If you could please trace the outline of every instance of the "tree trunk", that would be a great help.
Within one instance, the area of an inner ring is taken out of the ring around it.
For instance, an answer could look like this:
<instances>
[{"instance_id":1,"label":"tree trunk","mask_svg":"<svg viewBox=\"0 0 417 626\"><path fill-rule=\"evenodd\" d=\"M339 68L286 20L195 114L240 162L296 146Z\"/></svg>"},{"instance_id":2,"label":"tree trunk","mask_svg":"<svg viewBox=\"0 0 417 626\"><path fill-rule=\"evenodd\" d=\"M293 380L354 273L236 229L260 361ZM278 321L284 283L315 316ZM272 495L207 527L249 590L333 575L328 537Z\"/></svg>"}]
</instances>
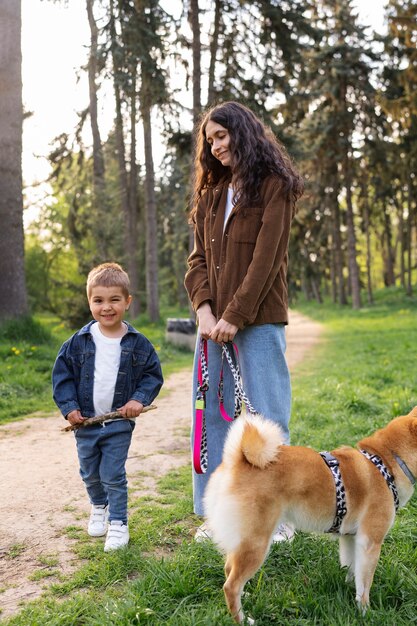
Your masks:
<instances>
[{"instance_id":1,"label":"tree trunk","mask_svg":"<svg viewBox=\"0 0 417 626\"><path fill-rule=\"evenodd\" d=\"M337 287L337 293L338 303L342 305L347 304L347 301L343 271L343 258L340 217L340 208L338 198L337 173L337 167L333 166L332 176L331 177L333 184L329 199L331 203L332 221L332 253L334 261L334 267L335 279Z\"/></svg>"},{"instance_id":2,"label":"tree trunk","mask_svg":"<svg viewBox=\"0 0 417 626\"><path fill-rule=\"evenodd\" d=\"M140 99L140 106L143 125L145 161L145 195L146 237L146 278L147 310L149 318L153 323L159 320L159 297L158 274L158 255L157 232L157 212L155 190L155 181L153 157L152 142L151 103L151 83L144 63L142 62L141 72L142 80Z\"/></svg>"},{"instance_id":3,"label":"tree trunk","mask_svg":"<svg viewBox=\"0 0 417 626\"><path fill-rule=\"evenodd\" d=\"M407 199L407 203L408 215L406 224L407 228L406 238L407 242L407 277L406 292L408 296L411 296L413 292L412 285L412 227L413 223L412 214L412 185L413 183L410 172L408 179Z\"/></svg>"},{"instance_id":4,"label":"tree trunk","mask_svg":"<svg viewBox=\"0 0 417 626\"><path fill-rule=\"evenodd\" d=\"M103 151L98 122L97 89L96 81L97 71L98 37L98 30L93 11L94 7L94 0L87 0L86 5L91 36L91 44L88 65L89 95L89 107L93 144L93 205L94 213L96 217L95 224L97 248L100 256L100 261L108 260L108 236L106 227L107 217L107 208L105 186L105 167Z\"/></svg>"},{"instance_id":5,"label":"tree trunk","mask_svg":"<svg viewBox=\"0 0 417 626\"><path fill-rule=\"evenodd\" d=\"M22 181L22 168L21 164L22 148L22 131L23 113L22 106L21 51L21 2L17 0L2 0L0 7L0 180L0 260L0 288L2 296L0 300L0 319L16 318L27 313L28 309L25 280Z\"/></svg>"},{"instance_id":6,"label":"tree trunk","mask_svg":"<svg viewBox=\"0 0 417 626\"><path fill-rule=\"evenodd\" d=\"M366 265L367 287L367 298L368 304L373 304L372 277L371 271L372 265L371 243L370 230L370 215L368 193L368 188L365 181L362 188L364 207L364 223L365 227L366 249Z\"/></svg>"},{"instance_id":7,"label":"tree trunk","mask_svg":"<svg viewBox=\"0 0 417 626\"><path fill-rule=\"evenodd\" d=\"M405 227L404 220L404 196L403 189L401 186L401 194L400 205L398 208L398 227L400 230L400 263L401 283L402 287L405 287L405 253L407 246Z\"/></svg>"},{"instance_id":8,"label":"tree trunk","mask_svg":"<svg viewBox=\"0 0 417 626\"><path fill-rule=\"evenodd\" d=\"M141 313L141 304L139 294L138 253L137 255L138 241L137 227L139 210L138 193L138 170L136 154L136 132L137 112L136 89L136 80L137 66L131 68L132 88L131 92L130 125L130 133L131 137L130 150L129 194L128 195L129 213L128 226L129 232L127 265L130 279L131 291L133 297L130 309L131 316L135 318Z\"/></svg>"},{"instance_id":9,"label":"tree trunk","mask_svg":"<svg viewBox=\"0 0 417 626\"><path fill-rule=\"evenodd\" d=\"M200 119L202 107L201 102L201 44L199 14L199 5L198 0L190 0L189 19L192 32L193 83L193 128L192 139L193 137L192 151L194 157L196 148L195 143L196 132ZM194 246L194 234L193 229L190 224L188 232L188 247L190 253ZM194 315L191 303L189 303L190 316ZM193 186L192 177L190 176L189 188L191 190Z\"/></svg>"},{"instance_id":10,"label":"tree trunk","mask_svg":"<svg viewBox=\"0 0 417 626\"><path fill-rule=\"evenodd\" d=\"M396 195L394 197L397 209L398 217L398 224L400 244L400 279L401 285L404 289L406 283L405 274L405 265L406 243L406 236L404 218L404 197L403 188L401 185L400 194L400 203Z\"/></svg>"},{"instance_id":11,"label":"tree trunk","mask_svg":"<svg viewBox=\"0 0 417 626\"><path fill-rule=\"evenodd\" d=\"M198 0L190 0L190 20L193 37L192 42L193 74L193 122L194 130L197 126L201 112L201 40L200 36L199 7Z\"/></svg>"},{"instance_id":12,"label":"tree trunk","mask_svg":"<svg viewBox=\"0 0 417 626\"><path fill-rule=\"evenodd\" d=\"M120 70L118 58L116 32L114 20L114 11L113 0L110 1L111 20L111 39L113 67L113 83L114 89L116 110L115 129L115 136L118 168L119 190L120 203L123 217L123 235L125 255L124 261L127 269L129 264L129 253L132 249L135 250L136 242L132 237L131 226L131 214L129 202L129 180L126 165L126 151L125 147L124 134L122 110L122 101L120 85Z\"/></svg>"},{"instance_id":13,"label":"tree trunk","mask_svg":"<svg viewBox=\"0 0 417 626\"><path fill-rule=\"evenodd\" d=\"M387 210L386 202L386 198L384 196L382 199L383 212L384 228L386 247L386 252L385 283L387 286L391 286L395 285L394 261L395 257L392 245L392 231L391 222Z\"/></svg>"},{"instance_id":14,"label":"tree trunk","mask_svg":"<svg viewBox=\"0 0 417 626\"><path fill-rule=\"evenodd\" d=\"M334 246L332 233L328 237L328 243L330 251L330 275L331 295L333 304L338 302L338 293L336 273L336 263Z\"/></svg>"},{"instance_id":15,"label":"tree trunk","mask_svg":"<svg viewBox=\"0 0 417 626\"><path fill-rule=\"evenodd\" d=\"M354 220L351 185L352 185L349 156L346 153L344 161L344 176L346 188L346 198L347 210L346 214L347 230L347 242L348 262L350 283L352 298L352 309L361 309L360 281L359 272L359 268L357 260L356 239Z\"/></svg>"},{"instance_id":16,"label":"tree trunk","mask_svg":"<svg viewBox=\"0 0 417 626\"><path fill-rule=\"evenodd\" d=\"M214 86L215 80L215 76L216 60L219 42L221 16L222 4L222 0L215 0L215 10L213 32L210 44L210 62L208 76L208 105L210 106L214 103L215 97L215 90Z\"/></svg>"},{"instance_id":17,"label":"tree trunk","mask_svg":"<svg viewBox=\"0 0 417 626\"><path fill-rule=\"evenodd\" d=\"M151 109L145 105L141 108L143 121L145 156L145 169L146 167L145 182L146 216L146 271L147 309L150 321L155 322L159 319L158 257L157 252L157 217L155 191L155 183L154 168L152 150L151 123Z\"/></svg>"}]
</instances>

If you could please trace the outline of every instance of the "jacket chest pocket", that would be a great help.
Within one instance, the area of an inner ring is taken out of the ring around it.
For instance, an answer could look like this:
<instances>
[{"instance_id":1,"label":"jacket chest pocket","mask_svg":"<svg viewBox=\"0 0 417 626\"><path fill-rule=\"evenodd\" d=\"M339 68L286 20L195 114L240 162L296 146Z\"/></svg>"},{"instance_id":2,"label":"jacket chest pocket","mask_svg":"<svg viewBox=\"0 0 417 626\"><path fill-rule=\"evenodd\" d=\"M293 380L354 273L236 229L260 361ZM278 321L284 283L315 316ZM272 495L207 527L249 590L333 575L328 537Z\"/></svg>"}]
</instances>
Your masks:
<instances>
[{"instance_id":1,"label":"jacket chest pocket","mask_svg":"<svg viewBox=\"0 0 417 626\"><path fill-rule=\"evenodd\" d=\"M147 353L139 351L137 352L133 352L131 358L132 370L134 378L140 376L145 366L147 358Z\"/></svg>"},{"instance_id":2,"label":"jacket chest pocket","mask_svg":"<svg viewBox=\"0 0 417 626\"><path fill-rule=\"evenodd\" d=\"M80 353L72 356L71 358L74 375L78 381L79 380L84 377L83 376L85 370L86 364L86 357L84 353Z\"/></svg>"},{"instance_id":3,"label":"jacket chest pocket","mask_svg":"<svg viewBox=\"0 0 417 626\"><path fill-rule=\"evenodd\" d=\"M245 212L238 212L233 218L230 225L229 236L233 242L241 244L255 244L262 224L262 220L263 210L260 208L253 208L255 209L250 209Z\"/></svg>"}]
</instances>

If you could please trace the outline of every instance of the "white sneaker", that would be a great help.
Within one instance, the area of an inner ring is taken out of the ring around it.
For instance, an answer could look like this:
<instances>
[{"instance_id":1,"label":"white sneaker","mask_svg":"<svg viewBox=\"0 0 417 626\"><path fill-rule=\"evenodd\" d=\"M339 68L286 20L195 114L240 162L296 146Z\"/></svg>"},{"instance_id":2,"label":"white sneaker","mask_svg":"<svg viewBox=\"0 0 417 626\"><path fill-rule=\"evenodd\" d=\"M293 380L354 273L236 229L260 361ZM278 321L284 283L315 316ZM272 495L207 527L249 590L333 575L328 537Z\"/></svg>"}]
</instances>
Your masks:
<instances>
[{"instance_id":1,"label":"white sneaker","mask_svg":"<svg viewBox=\"0 0 417 626\"><path fill-rule=\"evenodd\" d=\"M108 507L105 505L95 505L93 504L91 508L91 512L87 531L89 535L93 537L97 537L104 536L107 531L108 511Z\"/></svg>"},{"instance_id":2,"label":"white sneaker","mask_svg":"<svg viewBox=\"0 0 417 626\"><path fill-rule=\"evenodd\" d=\"M272 538L272 543L278 543L286 541L290 542L294 539L295 531L292 526L283 523L278 526L275 531Z\"/></svg>"},{"instance_id":3,"label":"white sneaker","mask_svg":"<svg viewBox=\"0 0 417 626\"><path fill-rule=\"evenodd\" d=\"M202 541L212 540L212 533L207 524L203 523L202 525L198 527L196 531L194 536L194 540L198 542L204 542Z\"/></svg>"},{"instance_id":4,"label":"white sneaker","mask_svg":"<svg viewBox=\"0 0 417 626\"><path fill-rule=\"evenodd\" d=\"M104 551L107 552L112 550L116 550L123 547L127 545L129 541L129 533L128 526L121 521L117 520L112 520L109 525L105 544Z\"/></svg>"}]
</instances>

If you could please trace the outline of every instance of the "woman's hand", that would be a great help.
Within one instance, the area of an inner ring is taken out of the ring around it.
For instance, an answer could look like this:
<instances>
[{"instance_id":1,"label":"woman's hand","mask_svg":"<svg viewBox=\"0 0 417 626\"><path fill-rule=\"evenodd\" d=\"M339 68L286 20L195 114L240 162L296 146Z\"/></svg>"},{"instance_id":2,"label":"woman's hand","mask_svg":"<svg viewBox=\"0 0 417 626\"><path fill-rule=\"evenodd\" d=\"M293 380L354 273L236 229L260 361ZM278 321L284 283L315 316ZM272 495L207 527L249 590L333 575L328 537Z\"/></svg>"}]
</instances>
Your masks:
<instances>
[{"instance_id":1,"label":"woman's hand","mask_svg":"<svg viewBox=\"0 0 417 626\"><path fill-rule=\"evenodd\" d=\"M216 325L217 321L215 317L212 312L210 304L206 302L204 303L198 308L197 313L199 332L203 339L209 339L212 331Z\"/></svg>"},{"instance_id":2,"label":"woman's hand","mask_svg":"<svg viewBox=\"0 0 417 626\"><path fill-rule=\"evenodd\" d=\"M213 341L217 343L225 343L229 342L233 340L238 330L237 326L228 322L221 318L214 327L210 334L209 338Z\"/></svg>"}]
</instances>

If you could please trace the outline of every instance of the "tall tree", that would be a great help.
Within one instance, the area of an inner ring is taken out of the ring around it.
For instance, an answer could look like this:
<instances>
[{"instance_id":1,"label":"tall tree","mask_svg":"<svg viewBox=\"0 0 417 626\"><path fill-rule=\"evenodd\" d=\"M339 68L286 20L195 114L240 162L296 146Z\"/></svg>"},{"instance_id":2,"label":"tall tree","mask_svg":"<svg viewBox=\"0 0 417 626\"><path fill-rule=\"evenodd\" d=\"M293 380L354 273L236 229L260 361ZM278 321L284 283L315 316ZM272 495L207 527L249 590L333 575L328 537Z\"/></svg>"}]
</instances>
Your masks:
<instances>
[{"instance_id":1,"label":"tall tree","mask_svg":"<svg viewBox=\"0 0 417 626\"><path fill-rule=\"evenodd\" d=\"M360 308L361 302L357 239L358 217L355 211L354 191L358 188L358 166L355 156L367 131L366 124L375 102L375 91L370 79L370 60L375 58L364 29L357 22L350 0L321 0L316 6L315 19L324 36L309 57L306 93L310 100L310 112L307 118L307 128L321 127L321 133L315 136L309 133L310 149L316 158L321 157L320 170L332 171L333 175L328 178L332 193L333 246L335 266L333 274L338 281L339 301L343 303L343 269L340 264L338 239L342 240L341 226L343 218L346 232L345 243L349 284L353 308ZM319 145L322 149L318 155L317 149Z\"/></svg>"},{"instance_id":2,"label":"tall tree","mask_svg":"<svg viewBox=\"0 0 417 626\"><path fill-rule=\"evenodd\" d=\"M93 209L97 216L97 247L102 261L107 259L109 255L108 240L108 235L106 227L107 221L107 211L108 207L105 180L105 167L103 149L98 120L98 108L97 77L99 68L98 57L99 52L98 43L98 37L99 33L94 14L94 0L86 0L86 6L90 31L90 41L91 41L88 65L89 99L89 106L90 120L93 143Z\"/></svg>"},{"instance_id":3,"label":"tall tree","mask_svg":"<svg viewBox=\"0 0 417 626\"><path fill-rule=\"evenodd\" d=\"M166 27L166 15L160 6L158 0L134 0L136 15L132 24L136 24L136 41L132 49L138 60L140 72L139 104L143 127L145 162L146 251L146 275L147 309L150 319L156 322L159 318L159 286L158 263L157 226L158 221L153 152L152 123L152 113L156 105L162 106L166 101L166 79L162 64L165 54L165 48L164 35Z\"/></svg>"},{"instance_id":4,"label":"tall tree","mask_svg":"<svg viewBox=\"0 0 417 626\"><path fill-rule=\"evenodd\" d=\"M412 271L415 262L414 258L413 241L416 228L415 222L417 207L417 185L415 173L417 169L417 33L417 5L415 0L389 0L387 14L388 20L388 34L385 41L385 49L387 57L382 76L384 88L381 98L381 102L384 109L391 118L393 127L393 138L399 145L401 158L400 163L402 195L404 200L407 257L406 266L407 276L406 289L408 294L412 295Z\"/></svg>"},{"instance_id":5,"label":"tall tree","mask_svg":"<svg viewBox=\"0 0 417 626\"><path fill-rule=\"evenodd\" d=\"M0 176L0 221L1 225L0 240L0 288L2 295L0 303L0 319L13 318L26 314L28 309L24 268L23 202L22 195L22 124L23 118L21 64L21 0L2 0L0 4Z\"/></svg>"},{"instance_id":6,"label":"tall tree","mask_svg":"<svg viewBox=\"0 0 417 626\"><path fill-rule=\"evenodd\" d=\"M212 34L210 44L210 61L208 75L208 89L207 104L211 106L214 102L216 94L215 85L215 76L219 44L219 40L222 24L223 0L215 0L215 9Z\"/></svg>"},{"instance_id":7,"label":"tall tree","mask_svg":"<svg viewBox=\"0 0 417 626\"><path fill-rule=\"evenodd\" d=\"M137 314L139 303L139 293L137 263L137 206L131 204L132 199L136 200L136 194L130 189L132 185L137 185L137 180L130 178L127 167L123 107L125 97L129 89L126 83L127 77L127 50L123 40L123 14L119 3L117 7L117 16L114 0L110 0L110 31L111 51L113 67L113 83L115 98L115 135L118 166L119 188L119 199L123 217L124 249L125 264L130 277L132 294L135 304L131 311ZM117 32L117 17L120 24L121 34ZM133 163L133 171L136 172L136 163ZM136 154L134 148L131 152L134 158Z\"/></svg>"},{"instance_id":8,"label":"tall tree","mask_svg":"<svg viewBox=\"0 0 417 626\"><path fill-rule=\"evenodd\" d=\"M193 95L193 127L196 128L201 112L202 105L201 104L201 41L200 30L199 7L198 0L190 0L190 13L189 18L192 31L192 39L193 77L192 83Z\"/></svg>"}]
</instances>

